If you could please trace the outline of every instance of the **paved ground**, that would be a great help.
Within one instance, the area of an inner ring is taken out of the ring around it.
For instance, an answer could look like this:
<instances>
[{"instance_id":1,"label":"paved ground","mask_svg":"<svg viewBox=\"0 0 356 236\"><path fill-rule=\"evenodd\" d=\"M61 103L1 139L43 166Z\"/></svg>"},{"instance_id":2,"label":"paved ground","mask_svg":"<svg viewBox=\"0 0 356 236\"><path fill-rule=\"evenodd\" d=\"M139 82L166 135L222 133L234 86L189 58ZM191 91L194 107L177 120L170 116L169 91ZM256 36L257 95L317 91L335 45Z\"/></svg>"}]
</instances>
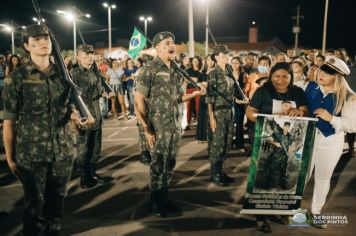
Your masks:
<instances>
[{"instance_id":1,"label":"paved ground","mask_svg":"<svg viewBox=\"0 0 356 236\"><path fill-rule=\"evenodd\" d=\"M82 190L78 185L79 181L77 172L74 174L70 183L65 208L65 215L63 221L63 235L212 235L265 235L257 230L254 217L238 214L245 191L250 159L247 157L232 151L226 165L226 171L236 179L235 183L228 187L218 187L209 182L209 165L207 161L207 144L197 144L194 139L195 130L187 131L183 137L172 184L171 196L183 206L184 215L180 217L162 219L151 216L147 210L147 206L149 194L148 184L148 168L139 163L136 121L132 120L127 122L108 120L105 124L101 162L98 165L100 173L113 176L115 181L105 185L101 185L89 190ZM314 228L289 228L276 222L272 223L273 235L317 235L323 233L323 235L355 235L356 227L356 159L351 159L345 156L341 160L333 176L331 189L325 211L345 214L348 218L349 224L345 226L330 226L325 231ZM0 214L0 235L20 235L21 225L22 194L21 185L10 175L3 154L0 159L0 211L8 212L8 215ZM305 198L301 207L309 209L313 183L311 181L306 188Z\"/></svg>"}]
</instances>

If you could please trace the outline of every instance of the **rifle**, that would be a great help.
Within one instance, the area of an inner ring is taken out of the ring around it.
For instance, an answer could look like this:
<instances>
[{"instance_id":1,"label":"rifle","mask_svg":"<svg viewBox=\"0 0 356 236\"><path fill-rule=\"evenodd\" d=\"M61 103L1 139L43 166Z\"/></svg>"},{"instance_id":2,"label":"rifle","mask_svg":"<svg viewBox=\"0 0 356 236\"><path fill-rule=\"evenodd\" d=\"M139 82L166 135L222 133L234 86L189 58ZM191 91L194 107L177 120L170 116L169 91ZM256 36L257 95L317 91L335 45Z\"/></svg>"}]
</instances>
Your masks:
<instances>
[{"instance_id":1,"label":"rifle","mask_svg":"<svg viewBox=\"0 0 356 236\"><path fill-rule=\"evenodd\" d=\"M85 122L91 114L90 113L81 96L81 89L76 85L74 83L69 73L62 57L58 42L57 42L53 33L51 29L48 29L49 33L49 36L51 40L53 49L53 56L57 66L58 66L61 75L64 79L67 84L70 88L71 93L71 99L72 99L75 106L79 113L79 117L80 117L82 122ZM32 0L33 5L35 9L37 15L39 19L43 19L41 15L37 0ZM40 24L43 24L42 20Z\"/></svg>"},{"instance_id":2,"label":"rifle","mask_svg":"<svg viewBox=\"0 0 356 236\"><path fill-rule=\"evenodd\" d=\"M97 78L99 78L104 89L107 94L114 93L113 89L111 87L107 82L106 79L101 72L98 67L95 60L94 61L92 67L92 71L93 71ZM86 44L82 34L78 26L77 29L80 36L81 40L83 44Z\"/></svg>"}]
</instances>

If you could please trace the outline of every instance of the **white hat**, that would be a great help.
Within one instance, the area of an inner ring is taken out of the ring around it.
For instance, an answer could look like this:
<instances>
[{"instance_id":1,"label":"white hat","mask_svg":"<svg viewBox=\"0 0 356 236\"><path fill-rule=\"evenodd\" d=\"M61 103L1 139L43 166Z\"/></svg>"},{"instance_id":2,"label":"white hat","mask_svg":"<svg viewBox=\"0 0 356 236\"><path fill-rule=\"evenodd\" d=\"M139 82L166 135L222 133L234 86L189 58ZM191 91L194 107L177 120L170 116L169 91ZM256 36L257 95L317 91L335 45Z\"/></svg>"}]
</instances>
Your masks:
<instances>
[{"instance_id":1,"label":"white hat","mask_svg":"<svg viewBox=\"0 0 356 236\"><path fill-rule=\"evenodd\" d=\"M330 74L334 74L338 73L344 76L346 76L350 74L350 70L346 63L344 61L333 56L326 56L324 64L322 65L320 69Z\"/></svg>"}]
</instances>

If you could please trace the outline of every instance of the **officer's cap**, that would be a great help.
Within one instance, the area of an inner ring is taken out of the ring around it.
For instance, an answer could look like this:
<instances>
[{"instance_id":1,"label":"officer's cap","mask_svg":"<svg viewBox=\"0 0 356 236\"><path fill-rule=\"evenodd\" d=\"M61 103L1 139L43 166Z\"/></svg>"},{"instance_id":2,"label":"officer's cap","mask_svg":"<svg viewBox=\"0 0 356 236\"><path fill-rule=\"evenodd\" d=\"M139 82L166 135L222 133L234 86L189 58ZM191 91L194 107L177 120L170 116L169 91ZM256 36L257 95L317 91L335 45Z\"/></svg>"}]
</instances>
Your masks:
<instances>
[{"instance_id":1,"label":"officer's cap","mask_svg":"<svg viewBox=\"0 0 356 236\"><path fill-rule=\"evenodd\" d=\"M165 39L169 38L170 36L175 42L175 35L174 37L173 33L166 31L158 33L154 36L152 42L153 42L153 46L157 46L159 43Z\"/></svg>"},{"instance_id":2,"label":"officer's cap","mask_svg":"<svg viewBox=\"0 0 356 236\"><path fill-rule=\"evenodd\" d=\"M95 52L94 49L93 45L87 44L82 44L78 46L77 50L78 52L81 51L88 53L93 53Z\"/></svg>"},{"instance_id":3,"label":"officer's cap","mask_svg":"<svg viewBox=\"0 0 356 236\"><path fill-rule=\"evenodd\" d=\"M350 70L347 65L344 61L333 56L326 56L326 58L324 64L319 68L323 71L329 74L331 74L333 75L338 73L344 76L346 76L350 74Z\"/></svg>"},{"instance_id":4,"label":"officer's cap","mask_svg":"<svg viewBox=\"0 0 356 236\"><path fill-rule=\"evenodd\" d=\"M214 48L213 53L213 55L218 55L219 53L228 54L229 54L230 51L229 51L225 45L218 45Z\"/></svg>"},{"instance_id":5,"label":"officer's cap","mask_svg":"<svg viewBox=\"0 0 356 236\"><path fill-rule=\"evenodd\" d=\"M50 35L49 34L49 31L47 26L42 24L43 25L34 24L32 25L26 26L21 32L23 38L26 37L46 36Z\"/></svg>"}]
</instances>

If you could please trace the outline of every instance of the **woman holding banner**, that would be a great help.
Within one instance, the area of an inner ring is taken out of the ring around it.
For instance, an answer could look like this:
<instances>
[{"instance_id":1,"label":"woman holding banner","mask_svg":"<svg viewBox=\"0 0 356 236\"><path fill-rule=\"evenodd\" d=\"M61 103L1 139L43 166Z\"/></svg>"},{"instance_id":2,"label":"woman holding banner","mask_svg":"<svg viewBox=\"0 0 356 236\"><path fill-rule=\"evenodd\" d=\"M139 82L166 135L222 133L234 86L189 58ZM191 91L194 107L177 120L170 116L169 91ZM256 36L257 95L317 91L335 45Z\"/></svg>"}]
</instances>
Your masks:
<instances>
[{"instance_id":1,"label":"woman holding banner","mask_svg":"<svg viewBox=\"0 0 356 236\"><path fill-rule=\"evenodd\" d=\"M306 94L309 108L311 114L320 119L317 123L317 131L315 137L313 156L310 168L310 176L315 167L314 177L315 181L311 210L313 216L317 218L320 213L325 203L330 186L330 181L334 170L343 152L344 138L344 132L349 132L351 133L356 131L356 96L349 86L345 78L351 72L344 61L334 57L327 57L325 63L321 66L317 76L317 81L309 84L306 90ZM326 222L319 223L314 226L321 228L326 228Z\"/></svg>"},{"instance_id":2,"label":"woman holding banner","mask_svg":"<svg viewBox=\"0 0 356 236\"><path fill-rule=\"evenodd\" d=\"M256 119L255 115L259 113L264 114L269 114L284 115L293 117L304 116L308 115L307 102L303 90L293 84L293 72L289 64L285 62L281 62L275 64L271 69L268 81L261 87L257 89L246 111L246 116L251 122L255 123ZM256 217L259 230L268 233L272 232L269 222L267 220L268 216L258 215ZM286 218L282 217L280 222L287 223ZM288 104L288 109L286 109L284 104Z\"/></svg>"}]
</instances>

